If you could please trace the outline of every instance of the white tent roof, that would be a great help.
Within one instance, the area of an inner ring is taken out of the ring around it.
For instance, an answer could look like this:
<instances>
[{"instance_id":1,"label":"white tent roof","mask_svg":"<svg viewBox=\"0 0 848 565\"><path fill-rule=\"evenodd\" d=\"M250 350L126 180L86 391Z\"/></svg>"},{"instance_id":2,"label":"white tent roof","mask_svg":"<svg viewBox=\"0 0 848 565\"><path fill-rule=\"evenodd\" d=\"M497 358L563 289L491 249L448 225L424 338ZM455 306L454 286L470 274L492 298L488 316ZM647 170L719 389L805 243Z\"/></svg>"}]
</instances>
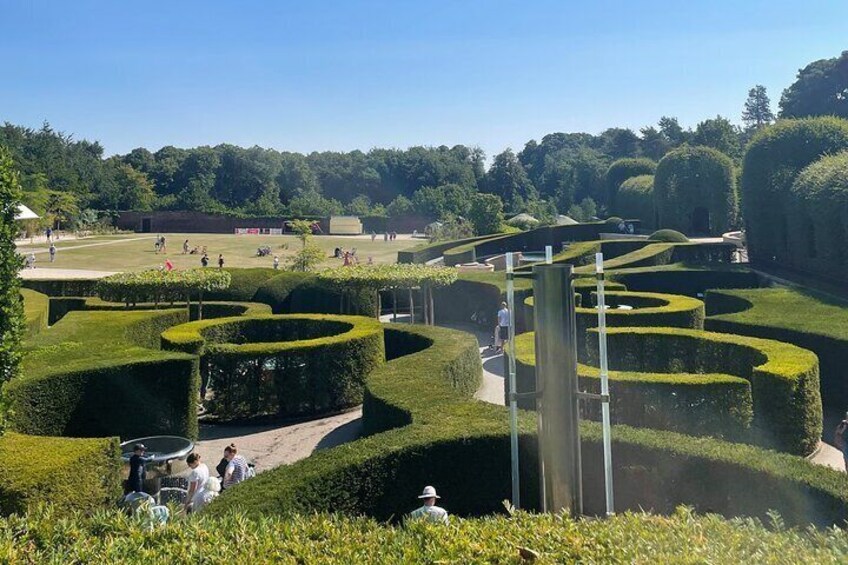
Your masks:
<instances>
[{"instance_id":1,"label":"white tent roof","mask_svg":"<svg viewBox=\"0 0 848 565\"><path fill-rule=\"evenodd\" d=\"M521 222L538 223L539 221L534 217L529 214L525 213L520 213L505 222L509 224Z\"/></svg>"},{"instance_id":2,"label":"white tent roof","mask_svg":"<svg viewBox=\"0 0 848 565\"><path fill-rule=\"evenodd\" d=\"M565 215L557 215L556 220L557 225L574 225L580 223L570 217Z\"/></svg>"},{"instance_id":3,"label":"white tent roof","mask_svg":"<svg viewBox=\"0 0 848 565\"><path fill-rule=\"evenodd\" d=\"M37 219L40 217L26 206L21 203L18 207L18 211L15 217L16 220L24 220Z\"/></svg>"}]
</instances>

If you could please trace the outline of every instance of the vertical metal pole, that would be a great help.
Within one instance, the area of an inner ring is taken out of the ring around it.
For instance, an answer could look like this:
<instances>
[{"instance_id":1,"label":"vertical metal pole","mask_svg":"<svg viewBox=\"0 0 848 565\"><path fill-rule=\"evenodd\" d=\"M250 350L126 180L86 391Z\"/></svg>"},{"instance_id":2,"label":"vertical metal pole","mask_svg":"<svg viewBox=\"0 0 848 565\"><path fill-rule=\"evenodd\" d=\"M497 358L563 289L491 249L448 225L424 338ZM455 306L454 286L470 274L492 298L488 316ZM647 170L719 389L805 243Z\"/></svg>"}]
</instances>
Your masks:
<instances>
[{"instance_id":1,"label":"vertical metal pole","mask_svg":"<svg viewBox=\"0 0 848 565\"><path fill-rule=\"evenodd\" d=\"M612 515L614 510L612 460L611 455L611 435L608 372L607 339L605 308L606 310L604 286L603 253L596 253L598 325L601 391L602 399L602 420L606 507L606 515Z\"/></svg>"},{"instance_id":2,"label":"vertical metal pole","mask_svg":"<svg viewBox=\"0 0 848 565\"><path fill-rule=\"evenodd\" d=\"M552 264L552 246L548 245L545 248L545 263L549 265Z\"/></svg>"},{"instance_id":3,"label":"vertical metal pole","mask_svg":"<svg viewBox=\"0 0 848 565\"><path fill-rule=\"evenodd\" d=\"M509 319L508 342L509 352L508 357L509 361L508 370L510 424L512 495L512 503L515 508L520 508L520 488L518 434L518 413L517 400L515 396L516 391L515 333L514 290L513 253L506 253L507 303L510 314Z\"/></svg>"},{"instance_id":4,"label":"vertical metal pole","mask_svg":"<svg viewBox=\"0 0 848 565\"><path fill-rule=\"evenodd\" d=\"M533 266L535 308L534 309L537 411L540 473L541 507L544 512L568 511L573 517L582 514L581 458L580 453L575 306L572 278L572 266L567 264Z\"/></svg>"}]
</instances>

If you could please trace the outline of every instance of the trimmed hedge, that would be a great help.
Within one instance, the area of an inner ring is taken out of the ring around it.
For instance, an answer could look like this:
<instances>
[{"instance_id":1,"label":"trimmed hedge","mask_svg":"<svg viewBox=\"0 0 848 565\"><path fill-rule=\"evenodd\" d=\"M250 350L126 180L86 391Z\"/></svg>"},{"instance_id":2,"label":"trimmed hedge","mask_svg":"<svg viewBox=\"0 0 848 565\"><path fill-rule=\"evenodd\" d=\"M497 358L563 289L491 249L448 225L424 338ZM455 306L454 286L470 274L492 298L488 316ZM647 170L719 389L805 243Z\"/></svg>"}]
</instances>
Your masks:
<instances>
[{"instance_id":1,"label":"trimmed hedge","mask_svg":"<svg viewBox=\"0 0 848 565\"><path fill-rule=\"evenodd\" d=\"M506 277L503 271L496 272L482 272L460 273L458 280L451 285L433 289L436 321L440 324L448 323L471 324L478 324L491 331L496 324L496 314L500 307L500 303L506 300ZM514 278L516 314L516 328L525 328L522 304L524 299L532 294L532 280L524 278Z\"/></svg>"},{"instance_id":2,"label":"trimmed hedge","mask_svg":"<svg viewBox=\"0 0 848 565\"><path fill-rule=\"evenodd\" d=\"M253 297L254 301L270 305L274 314L291 313L306 313L349 314L376 317L378 308L376 294L365 290L345 293L321 281L314 275L306 273L284 272L268 279L258 287Z\"/></svg>"},{"instance_id":3,"label":"trimmed hedge","mask_svg":"<svg viewBox=\"0 0 848 565\"><path fill-rule=\"evenodd\" d=\"M708 147L692 147L685 145L667 153L658 164L655 172L653 193L657 217L657 225L687 233L707 232L718 235L738 226L739 207L733 162L727 155Z\"/></svg>"},{"instance_id":4,"label":"trimmed hedge","mask_svg":"<svg viewBox=\"0 0 848 565\"><path fill-rule=\"evenodd\" d=\"M270 268L227 268L223 270L229 273L231 278L230 286L225 289L205 293L204 308L205 311L206 300L215 301L227 301L248 302L252 301L259 287L268 280L281 274L281 271Z\"/></svg>"},{"instance_id":5,"label":"trimmed hedge","mask_svg":"<svg viewBox=\"0 0 848 565\"><path fill-rule=\"evenodd\" d=\"M759 131L749 143L744 157L741 184L742 198L746 228L746 239L751 260L755 264L776 261L780 264L792 263L796 257L790 253L789 241L793 236L789 229L788 218L795 213L790 198L791 188L801 170L826 155L833 154L848 149L848 121L832 117L818 117L794 120L782 120Z\"/></svg>"},{"instance_id":6,"label":"trimmed hedge","mask_svg":"<svg viewBox=\"0 0 848 565\"><path fill-rule=\"evenodd\" d=\"M689 242L688 237L677 231L669 229L661 229L654 232L648 237L648 241L670 242L677 243L685 243Z\"/></svg>"},{"instance_id":7,"label":"trimmed hedge","mask_svg":"<svg viewBox=\"0 0 848 565\"><path fill-rule=\"evenodd\" d=\"M480 372L476 340L470 335L435 327L388 328L384 331L421 335L416 345L413 338L400 340L411 353L399 358L387 351L390 362L369 377L363 418L365 427L376 435L318 453L292 465L270 470L225 492L206 511L217 519L235 510L262 515L286 515L325 511L398 520L415 505L409 498L425 484L435 484L454 515L479 515L502 511L501 501L510 497L510 475L508 419L506 408L470 400ZM843 473L809 463L803 458L713 439L618 425L613 427L613 445L616 510L647 508L666 513L685 503L702 512L716 512L728 516L766 516L771 511L778 511L789 525L840 525L846 517L848 478ZM603 466L600 425L592 422L581 423L585 512L603 514ZM522 413L519 423L523 502L529 509L538 501L534 413ZM463 385L456 391L450 383Z\"/></svg>"},{"instance_id":8,"label":"trimmed hedge","mask_svg":"<svg viewBox=\"0 0 848 565\"><path fill-rule=\"evenodd\" d=\"M50 307L50 300L48 296L28 289L21 289L24 305L24 314L26 329L25 337L31 337L39 333L47 327Z\"/></svg>"},{"instance_id":9,"label":"trimmed hedge","mask_svg":"<svg viewBox=\"0 0 848 565\"><path fill-rule=\"evenodd\" d=\"M623 158L615 161L610 165L605 174L605 182L607 194L607 208L620 216L630 218L636 218L653 222L653 214L649 217L630 214L626 207L622 207L620 197L623 184L634 177L647 176L653 175L656 169L657 163L647 158Z\"/></svg>"},{"instance_id":10,"label":"trimmed hedge","mask_svg":"<svg viewBox=\"0 0 848 565\"><path fill-rule=\"evenodd\" d=\"M756 288L761 286L760 276L744 267L719 265L707 267L687 266L679 264L672 264L667 266L625 269L619 269L609 273L608 278L625 285L628 290L638 292L655 292L700 297L709 289L736 288Z\"/></svg>"},{"instance_id":11,"label":"trimmed hedge","mask_svg":"<svg viewBox=\"0 0 848 565\"><path fill-rule=\"evenodd\" d=\"M75 297L84 296L95 296L98 282L99 279L21 279L21 287L36 291L51 297L71 296Z\"/></svg>"},{"instance_id":12,"label":"trimmed hedge","mask_svg":"<svg viewBox=\"0 0 848 565\"><path fill-rule=\"evenodd\" d=\"M501 234L490 234L471 238L423 244L419 245L408 250L398 251L397 263L425 263L431 260L436 259L443 255L445 250L460 246L469 243L482 241L490 238L499 236Z\"/></svg>"},{"instance_id":13,"label":"trimmed hedge","mask_svg":"<svg viewBox=\"0 0 848 565\"><path fill-rule=\"evenodd\" d=\"M610 370L611 423L674 431L700 436L707 435L737 439L744 438L753 418L751 386L746 379L720 373L707 373L677 372L673 373L624 371ZM535 334L531 332L516 337L516 386L520 393L535 391ZM598 368L578 363L578 377L582 390L600 393L600 374ZM600 403L580 403L581 417L598 421L601 417ZM519 407L526 410L535 410L535 399L520 399ZM505 401L509 391L505 383Z\"/></svg>"},{"instance_id":14,"label":"trimmed hedge","mask_svg":"<svg viewBox=\"0 0 848 565\"><path fill-rule=\"evenodd\" d=\"M848 382L845 378L845 369L848 364L848 302L806 290L780 287L745 290L713 290L706 293L707 319L704 326L709 330L778 340L796 345L814 352L819 357L821 376L821 395L824 404L839 407L842 411L848 403Z\"/></svg>"},{"instance_id":15,"label":"trimmed hedge","mask_svg":"<svg viewBox=\"0 0 848 565\"><path fill-rule=\"evenodd\" d=\"M365 377L384 362L385 355L381 323L373 318L312 315L267 315L191 322L165 330L161 336L163 348L201 355L203 368L214 394L211 410L221 420L270 416L286 418L335 412L361 404Z\"/></svg>"},{"instance_id":16,"label":"trimmed hedge","mask_svg":"<svg viewBox=\"0 0 848 565\"><path fill-rule=\"evenodd\" d=\"M72 312L53 327L25 343L22 376L6 384L4 390L9 406L8 426L11 430L37 435L91 437L118 435L124 438L163 434L197 437L196 402L199 388L197 358L188 355L158 351L158 335L166 328L186 321L186 309L174 310L117 312Z\"/></svg>"},{"instance_id":17,"label":"trimmed hedge","mask_svg":"<svg viewBox=\"0 0 848 565\"><path fill-rule=\"evenodd\" d=\"M639 218L642 222L642 230L652 230L656 227L655 218L656 214L654 205L653 188L654 178L653 174L644 174L628 178L621 183L615 199L615 210L627 218Z\"/></svg>"},{"instance_id":18,"label":"trimmed hedge","mask_svg":"<svg viewBox=\"0 0 848 565\"><path fill-rule=\"evenodd\" d=\"M7 431L0 439L0 515L20 514L35 510L39 505L49 502L55 512L89 514L113 503L121 496L120 470L121 466L119 442L116 438L79 439L30 436Z\"/></svg>"}]
</instances>

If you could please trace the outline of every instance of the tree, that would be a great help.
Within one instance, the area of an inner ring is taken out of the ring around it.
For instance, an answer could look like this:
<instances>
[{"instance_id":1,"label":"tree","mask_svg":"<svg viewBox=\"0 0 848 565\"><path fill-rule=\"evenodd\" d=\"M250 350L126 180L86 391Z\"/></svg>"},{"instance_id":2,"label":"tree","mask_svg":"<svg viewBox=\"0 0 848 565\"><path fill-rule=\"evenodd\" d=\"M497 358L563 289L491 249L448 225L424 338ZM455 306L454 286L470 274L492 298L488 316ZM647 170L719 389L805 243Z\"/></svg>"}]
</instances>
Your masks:
<instances>
[{"instance_id":1,"label":"tree","mask_svg":"<svg viewBox=\"0 0 848 565\"><path fill-rule=\"evenodd\" d=\"M389 217L394 218L412 214L414 210L412 201L402 195L399 195L385 208Z\"/></svg>"},{"instance_id":2,"label":"tree","mask_svg":"<svg viewBox=\"0 0 848 565\"><path fill-rule=\"evenodd\" d=\"M513 211L522 209L526 200L533 200L538 198L538 193L521 164L511 149L508 149L496 156L486 178L486 187L488 191L499 196L508 208Z\"/></svg>"},{"instance_id":3,"label":"tree","mask_svg":"<svg viewBox=\"0 0 848 565\"><path fill-rule=\"evenodd\" d=\"M785 118L831 115L848 118L848 51L843 51L841 57L814 61L799 71L795 82L783 91L780 103L780 117Z\"/></svg>"},{"instance_id":4,"label":"tree","mask_svg":"<svg viewBox=\"0 0 848 565\"><path fill-rule=\"evenodd\" d=\"M302 193L292 198L289 204L290 213L295 216L319 216L326 217L341 214L343 209L341 203L334 199L328 199L316 192L311 192Z\"/></svg>"},{"instance_id":5,"label":"tree","mask_svg":"<svg viewBox=\"0 0 848 565\"><path fill-rule=\"evenodd\" d=\"M286 258L286 264L289 270L301 272L309 272L315 270L325 259L325 253L320 247L311 241L305 240L302 248L293 255Z\"/></svg>"},{"instance_id":6,"label":"tree","mask_svg":"<svg viewBox=\"0 0 848 565\"><path fill-rule=\"evenodd\" d=\"M137 170L130 165L113 156L104 163L104 171L106 179L104 185L109 187L101 190L98 204L104 209L119 210L130 210L145 211L150 210L155 199L155 195L153 183L148 178L146 174Z\"/></svg>"},{"instance_id":7,"label":"tree","mask_svg":"<svg viewBox=\"0 0 848 565\"><path fill-rule=\"evenodd\" d=\"M662 116L658 123L660 130L660 132L672 147L676 147L688 141L688 132L684 131L680 125L676 117L672 117Z\"/></svg>"},{"instance_id":8,"label":"tree","mask_svg":"<svg viewBox=\"0 0 848 565\"><path fill-rule=\"evenodd\" d=\"M367 216L371 214L371 199L366 195L360 194L353 198L346 206L346 213L357 216Z\"/></svg>"},{"instance_id":9,"label":"tree","mask_svg":"<svg viewBox=\"0 0 848 565\"><path fill-rule=\"evenodd\" d=\"M748 97L745 103L742 115L742 120L746 125L749 132L754 132L773 122L775 119L770 107L770 100L767 94L766 88L762 85L757 85L749 90Z\"/></svg>"},{"instance_id":10,"label":"tree","mask_svg":"<svg viewBox=\"0 0 848 565\"><path fill-rule=\"evenodd\" d=\"M603 140L603 148L605 153L615 159L638 156L640 139L632 130L624 128L609 128L600 135Z\"/></svg>"},{"instance_id":11,"label":"tree","mask_svg":"<svg viewBox=\"0 0 848 565\"><path fill-rule=\"evenodd\" d=\"M422 215L441 219L451 215L466 216L470 208L472 199L476 191L472 188L454 184L435 187L425 187L417 191L413 196L412 200L415 211Z\"/></svg>"},{"instance_id":12,"label":"tree","mask_svg":"<svg viewBox=\"0 0 848 565\"><path fill-rule=\"evenodd\" d=\"M18 376L21 357L20 346L24 328L23 306L20 291L20 281L18 275L22 266L22 262L14 243L18 230L15 218L22 194L18 174L14 167L13 161L9 151L0 144L0 384Z\"/></svg>"},{"instance_id":13,"label":"tree","mask_svg":"<svg viewBox=\"0 0 848 565\"><path fill-rule=\"evenodd\" d=\"M716 118L703 121L698 124L692 138L693 144L712 148L732 157L737 158L741 156L740 132L737 127L733 126L729 120L721 116L716 116Z\"/></svg>"},{"instance_id":14,"label":"tree","mask_svg":"<svg viewBox=\"0 0 848 565\"><path fill-rule=\"evenodd\" d=\"M656 128L652 126L647 126L639 130L642 135L642 139L640 144L642 149L642 153L648 158L652 160L657 161L663 157L671 148L671 144L662 133Z\"/></svg>"},{"instance_id":15,"label":"tree","mask_svg":"<svg viewBox=\"0 0 848 565\"><path fill-rule=\"evenodd\" d=\"M468 213L468 219L472 224L477 235L484 235L499 232L504 219L503 212L503 204L501 200L497 195L491 194L476 194L472 200L470 209Z\"/></svg>"}]
</instances>

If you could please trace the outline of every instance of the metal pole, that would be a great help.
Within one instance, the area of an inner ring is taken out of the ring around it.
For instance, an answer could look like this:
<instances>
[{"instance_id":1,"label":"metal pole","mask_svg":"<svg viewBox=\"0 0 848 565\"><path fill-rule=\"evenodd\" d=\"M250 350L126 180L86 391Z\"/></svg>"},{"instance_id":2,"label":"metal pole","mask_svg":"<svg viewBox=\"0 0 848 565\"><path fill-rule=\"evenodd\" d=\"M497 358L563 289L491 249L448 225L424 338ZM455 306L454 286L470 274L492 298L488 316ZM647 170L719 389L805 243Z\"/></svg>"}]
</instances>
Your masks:
<instances>
[{"instance_id":1,"label":"metal pole","mask_svg":"<svg viewBox=\"0 0 848 565\"><path fill-rule=\"evenodd\" d=\"M549 265L552 264L552 246L548 244L545 248L545 263Z\"/></svg>"},{"instance_id":2,"label":"metal pole","mask_svg":"<svg viewBox=\"0 0 848 565\"><path fill-rule=\"evenodd\" d=\"M535 308L534 309L537 419L539 451L541 506L544 512L559 512L566 509L573 517L582 514L581 458L580 453L575 306L571 264L555 264L533 266Z\"/></svg>"},{"instance_id":3,"label":"metal pole","mask_svg":"<svg viewBox=\"0 0 848 565\"><path fill-rule=\"evenodd\" d=\"M510 252L506 254L507 302L510 314L509 319L508 342L509 351L508 358L508 370L510 425L512 493L512 503L515 508L520 508L519 448L518 443L518 413L517 400L515 396L516 391L515 331L513 254Z\"/></svg>"},{"instance_id":4,"label":"metal pole","mask_svg":"<svg viewBox=\"0 0 848 565\"><path fill-rule=\"evenodd\" d=\"M611 516L614 512L613 481L611 447L610 405L608 377L607 336L606 328L603 259L603 253L596 253L597 292L598 322L601 391L604 468L605 476L606 513Z\"/></svg>"}]
</instances>

